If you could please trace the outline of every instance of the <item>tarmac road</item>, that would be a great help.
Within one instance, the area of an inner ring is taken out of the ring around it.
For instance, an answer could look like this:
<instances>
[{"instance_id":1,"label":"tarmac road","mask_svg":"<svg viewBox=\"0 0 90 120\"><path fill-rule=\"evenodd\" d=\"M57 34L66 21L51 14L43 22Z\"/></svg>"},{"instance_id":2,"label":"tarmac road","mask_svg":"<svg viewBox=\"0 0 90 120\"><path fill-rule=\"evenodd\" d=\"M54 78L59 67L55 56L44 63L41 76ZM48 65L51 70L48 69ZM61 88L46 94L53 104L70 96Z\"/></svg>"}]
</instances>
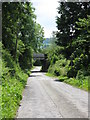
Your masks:
<instances>
[{"instance_id":1,"label":"tarmac road","mask_svg":"<svg viewBox=\"0 0 90 120\"><path fill-rule=\"evenodd\" d=\"M33 71L29 78L28 79L27 84L23 93L23 98L21 101L21 103L19 108L17 112L17 118L88 118L88 92L86 92L77 88L71 86L62 82L60 82L54 78L46 76L45 73L41 72L39 72L41 67L36 67Z\"/></svg>"}]
</instances>

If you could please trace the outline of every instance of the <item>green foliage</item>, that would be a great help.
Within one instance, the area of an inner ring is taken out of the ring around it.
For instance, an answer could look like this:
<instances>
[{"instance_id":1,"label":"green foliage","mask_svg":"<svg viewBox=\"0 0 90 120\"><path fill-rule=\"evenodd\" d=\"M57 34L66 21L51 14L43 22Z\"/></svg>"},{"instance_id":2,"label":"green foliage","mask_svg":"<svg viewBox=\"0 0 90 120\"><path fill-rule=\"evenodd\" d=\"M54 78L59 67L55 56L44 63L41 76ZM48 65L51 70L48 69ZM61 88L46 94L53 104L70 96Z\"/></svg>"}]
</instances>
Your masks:
<instances>
[{"instance_id":1,"label":"green foliage","mask_svg":"<svg viewBox=\"0 0 90 120\"><path fill-rule=\"evenodd\" d=\"M88 78L87 78L80 80L73 78L69 78L71 79L67 79L63 81L66 83L74 86L85 90L88 91Z\"/></svg>"},{"instance_id":2,"label":"green foliage","mask_svg":"<svg viewBox=\"0 0 90 120\"><path fill-rule=\"evenodd\" d=\"M89 47L90 41L90 17L89 13L90 13L89 5L90 3L82 2L59 2L58 12L57 21L56 20L58 30L55 34L57 35L53 37L56 43L57 44L54 44L50 45L46 51L50 65L48 70L49 74L52 74L56 76L59 76L59 80L70 84L83 89L88 90L88 80L90 77L90 45Z\"/></svg>"},{"instance_id":3,"label":"green foliage","mask_svg":"<svg viewBox=\"0 0 90 120\"><path fill-rule=\"evenodd\" d=\"M48 72L53 74L57 76L66 76L67 74L69 61L66 61L66 59L63 59L56 61L56 63L52 65L51 64L48 70Z\"/></svg>"},{"instance_id":4,"label":"green foliage","mask_svg":"<svg viewBox=\"0 0 90 120\"><path fill-rule=\"evenodd\" d=\"M35 35L34 35L36 40L35 43L37 45L34 45L34 48L36 52L42 52L42 49L44 37L44 33L43 26L42 28L40 24L36 24L35 29Z\"/></svg>"},{"instance_id":5,"label":"green foliage","mask_svg":"<svg viewBox=\"0 0 90 120\"><path fill-rule=\"evenodd\" d=\"M22 69L28 69L32 68L33 62L33 58L32 60L33 56L33 51L31 47L27 47L27 50L26 48L23 54L24 55L20 55L19 60L20 65Z\"/></svg>"},{"instance_id":6,"label":"green foliage","mask_svg":"<svg viewBox=\"0 0 90 120\"><path fill-rule=\"evenodd\" d=\"M57 59L58 61L58 56L54 54L53 55L51 59L51 65L56 63Z\"/></svg>"},{"instance_id":7,"label":"green foliage","mask_svg":"<svg viewBox=\"0 0 90 120\"><path fill-rule=\"evenodd\" d=\"M2 64L2 74L1 72L2 76L2 95L1 93L2 97L1 95L2 99L2 103L0 104L2 109L2 118L14 118L17 110L18 104L19 106L20 101L22 98L22 91L25 86L25 85L27 81L28 75L23 72L19 66L19 64L16 64L14 60L13 62L13 59L8 51L4 50L3 49ZM7 59L7 60L5 59L6 57ZM0 81L1 83L1 78Z\"/></svg>"},{"instance_id":8,"label":"green foliage","mask_svg":"<svg viewBox=\"0 0 90 120\"><path fill-rule=\"evenodd\" d=\"M76 79L80 79L78 80L83 79L85 78L83 74L83 71L79 70L77 74Z\"/></svg>"},{"instance_id":9,"label":"green foliage","mask_svg":"<svg viewBox=\"0 0 90 120\"><path fill-rule=\"evenodd\" d=\"M89 1L88 3L84 2L59 2L58 12L57 21L56 20L58 30L57 33L57 41L56 41L59 46L63 46L64 48L63 55L64 53L65 57L69 58L72 53L74 50L74 46L72 46L72 42L74 41L75 42L78 36L82 34L81 33L80 29L77 29L78 26L79 25L82 25L82 27L84 26L86 27L88 22L84 22L87 21L87 14L88 16L90 12L89 9L89 3L90 5ZM78 20L79 18L80 22L81 22L83 23L78 23L78 25L76 23ZM88 25L90 25L89 23ZM82 19L84 20L81 20Z\"/></svg>"},{"instance_id":10,"label":"green foliage","mask_svg":"<svg viewBox=\"0 0 90 120\"><path fill-rule=\"evenodd\" d=\"M59 59L63 59L64 58L62 54L61 55L62 51L63 48L58 46L54 43L55 44L51 44L49 47L48 46L44 52L46 54L47 54L48 59L51 65L55 64L57 60L58 61ZM53 50L53 48L54 48L54 49Z\"/></svg>"},{"instance_id":11,"label":"green foliage","mask_svg":"<svg viewBox=\"0 0 90 120\"><path fill-rule=\"evenodd\" d=\"M19 103L22 98L22 91L23 87L21 83L17 80L14 78L13 79L9 78L9 80L7 79L6 78L4 82L6 82L2 84L2 117L5 118L13 118L15 115L17 109L17 105L19 105Z\"/></svg>"},{"instance_id":12,"label":"green foliage","mask_svg":"<svg viewBox=\"0 0 90 120\"><path fill-rule=\"evenodd\" d=\"M2 93L0 97L0 101L1 101L2 98L2 103L0 102L0 107L2 111L2 118L14 118L21 99L22 99L22 91L25 86L27 81L28 75L30 75L30 72L29 72L33 65L33 51L39 51L42 45L44 34L43 28L38 24L36 22L36 16L34 13L34 9L31 2L5 2L3 3L2 4L2 44L0 41L0 65L3 64L0 67L0 86L2 82L2 92ZM2 52L2 57L1 55ZM1 80L2 77L2 81ZM1 85L0 88L1 89Z\"/></svg>"},{"instance_id":13,"label":"green foliage","mask_svg":"<svg viewBox=\"0 0 90 120\"><path fill-rule=\"evenodd\" d=\"M1 109L2 101L2 97L1 92L2 94L2 87L0 83L0 120L2 117L2 107ZM1 78L0 77L0 79L1 79Z\"/></svg>"},{"instance_id":14,"label":"green foliage","mask_svg":"<svg viewBox=\"0 0 90 120\"><path fill-rule=\"evenodd\" d=\"M89 7L89 3L85 3L77 2L76 3L70 2L61 2L60 4L59 2L58 13L57 22L56 20L58 30L56 35L57 39L56 43L61 47L61 46L65 49L63 49L61 54L65 56L64 57L70 60L69 68L67 74L68 77L76 77L78 73L79 70L85 71L83 73L84 77L86 74L87 76L89 75L90 67L90 45L89 47L90 41L90 18L89 11L90 13Z\"/></svg>"},{"instance_id":15,"label":"green foliage","mask_svg":"<svg viewBox=\"0 0 90 120\"><path fill-rule=\"evenodd\" d=\"M38 59L34 61L34 66L41 66L42 65L40 60Z\"/></svg>"},{"instance_id":16,"label":"green foliage","mask_svg":"<svg viewBox=\"0 0 90 120\"><path fill-rule=\"evenodd\" d=\"M10 53L12 55L16 62L19 62L21 67L24 69L32 67L33 62L32 61L33 58L32 57L33 51L40 51L43 41L44 36L44 32L42 27L41 26L41 25L36 23L36 17L34 13L34 9L35 10L32 6L32 3L30 2L11 2L7 2L2 4L2 42L4 46Z\"/></svg>"},{"instance_id":17,"label":"green foliage","mask_svg":"<svg viewBox=\"0 0 90 120\"><path fill-rule=\"evenodd\" d=\"M71 77L76 77L77 73L77 71L74 66L71 67L70 65L68 72L67 71L67 75L70 79L70 77L73 78Z\"/></svg>"},{"instance_id":18,"label":"green foliage","mask_svg":"<svg viewBox=\"0 0 90 120\"><path fill-rule=\"evenodd\" d=\"M58 77L53 74L48 72L44 75L51 77L56 77L54 78Z\"/></svg>"},{"instance_id":19,"label":"green foliage","mask_svg":"<svg viewBox=\"0 0 90 120\"><path fill-rule=\"evenodd\" d=\"M68 79L68 77L59 76L58 78L60 81L61 82L62 82Z\"/></svg>"}]
</instances>

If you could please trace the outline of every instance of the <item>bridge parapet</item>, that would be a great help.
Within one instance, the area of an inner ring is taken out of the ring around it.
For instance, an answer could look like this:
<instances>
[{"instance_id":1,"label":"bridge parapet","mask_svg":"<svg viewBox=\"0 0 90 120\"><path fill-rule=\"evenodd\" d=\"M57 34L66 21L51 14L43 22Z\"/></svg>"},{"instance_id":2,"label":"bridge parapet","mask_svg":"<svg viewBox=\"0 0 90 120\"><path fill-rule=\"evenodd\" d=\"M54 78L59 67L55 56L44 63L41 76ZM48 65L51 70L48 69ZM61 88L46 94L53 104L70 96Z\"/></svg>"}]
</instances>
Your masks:
<instances>
[{"instance_id":1,"label":"bridge parapet","mask_svg":"<svg viewBox=\"0 0 90 120\"><path fill-rule=\"evenodd\" d=\"M35 60L39 59L37 60L44 60L45 58L45 54L39 53L34 53L33 55L33 59Z\"/></svg>"},{"instance_id":2,"label":"bridge parapet","mask_svg":"<svg viewBox=\"0 0 90 120\"><path fill-rule=\"evenodd\" d=\"M40 61L38 62L34 63L38 65L39 65L39 62L41 62L40 63L42 66L42 70L40 71L47 72L48 71L49 63L48 59L47 58L47 54L38 53L34 53L33 55L33 59L37 61L39 60Z\"/></svg>"}]
</instances>

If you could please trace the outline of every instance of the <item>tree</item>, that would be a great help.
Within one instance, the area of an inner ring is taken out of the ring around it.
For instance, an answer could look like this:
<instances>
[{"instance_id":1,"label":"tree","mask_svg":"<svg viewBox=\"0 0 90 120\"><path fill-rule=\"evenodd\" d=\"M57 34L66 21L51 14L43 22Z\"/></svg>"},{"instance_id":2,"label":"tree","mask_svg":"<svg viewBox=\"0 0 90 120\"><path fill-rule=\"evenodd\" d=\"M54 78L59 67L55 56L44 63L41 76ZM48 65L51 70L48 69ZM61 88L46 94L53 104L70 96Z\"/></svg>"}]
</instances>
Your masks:
<instances>
[{"instance_id":1,"label":"tree","mask_svg":"<svg viewBox=\"0 0 90 120\"><path fill-rule=\"evenodd\" d=\"M35 47L38 46L40 47L41 44L44 36L44 32L42 27L38 24L36 22L36 15L34 13L35 9L32 7L32 3L30 2L13 2L9 3L7 2L2 4L2 12L2 42L5 48L8 49L11 54L17 63L18 62L19 62L23 69L28 67L29 69L32 65L32 53L35 49L35 52L38 48L39 47Z\"/></svg>"},{"instance_id":2,"label":"tree","mask_svg":"<svg viewBox=\"0 0 90 120\"><path fill-rule=\"evenodd\" d=\"M35 44L35 48L33 49L37 52L41 52L43 50L41 50L43 45L44 37L44 30L42 26L41 28L41 25L37 23L36 23L35 27L35 31L34 35L36 40L36 43L33 44Z\"/></svg>"},{"instance_id":3,"label":"tree","mask_svg":"<svg viewBox=\"0 0 90 120\"><path fill-rule=\"evenodd\" d=\"M87 18L87 16L90 12L89 5L89 1L88 3L86 2L87 3L83 2L82 3L80 2L62 2L60 3L59 1L58 13L59 15L57 17L57 22L56 20L58 30L57 33L57 45L65 47L64 48L64 54L68 59L74 50L74 47L73 49L72 44L73 40L74 40L80 35L81 31L75 28L77 27L76 20L77 22L79 18Z\"/></svg>"},{"instance_id":4,"label":"tree","mask_svg":"<svg viewBox=\"0 0 90 120\"><path fill-rule=\"evenodd\" d=\"M77 38L74 42L73 40L72 46L74 46L75 50L72 54L72 55L74 58L79 57L80 59L81 64L83 64L83 65L86 69L90 66L88 66L90 63L89 59L90 61L90 45L89 47L90 41L90 15L87 15L87 18L82 18L84 19L79 18L79 21L75 23L78 25L77 29L81 31L81 33Z\"/></svg>"}]
</instances>

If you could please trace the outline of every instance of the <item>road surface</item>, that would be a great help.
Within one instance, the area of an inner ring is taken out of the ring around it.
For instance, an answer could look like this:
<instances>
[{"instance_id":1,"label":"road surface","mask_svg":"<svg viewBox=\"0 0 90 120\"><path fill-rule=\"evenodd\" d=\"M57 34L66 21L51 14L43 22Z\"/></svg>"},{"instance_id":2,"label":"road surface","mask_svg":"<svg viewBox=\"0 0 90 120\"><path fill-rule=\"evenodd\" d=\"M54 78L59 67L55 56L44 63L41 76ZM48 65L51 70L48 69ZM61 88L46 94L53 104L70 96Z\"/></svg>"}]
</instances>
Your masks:
<instances>
[{"instance_id":1,"label":"road surface","mask_svg":"<svg viewBox=\"0 0 90 120\"><path fill-rule=\"evenodd\" d=\"M21 101L20 106L17 112L17 118L88 118L88 92L86 92L82 90L76 88L66 84L62 82L59 82L56 78L52 78L45 75L46 74L42 72L38 72L40 71L40 67L36 67L33 71L29 78L28 79L27 84L23 93L23 98Z\"/></svg>"}]
</instances>

